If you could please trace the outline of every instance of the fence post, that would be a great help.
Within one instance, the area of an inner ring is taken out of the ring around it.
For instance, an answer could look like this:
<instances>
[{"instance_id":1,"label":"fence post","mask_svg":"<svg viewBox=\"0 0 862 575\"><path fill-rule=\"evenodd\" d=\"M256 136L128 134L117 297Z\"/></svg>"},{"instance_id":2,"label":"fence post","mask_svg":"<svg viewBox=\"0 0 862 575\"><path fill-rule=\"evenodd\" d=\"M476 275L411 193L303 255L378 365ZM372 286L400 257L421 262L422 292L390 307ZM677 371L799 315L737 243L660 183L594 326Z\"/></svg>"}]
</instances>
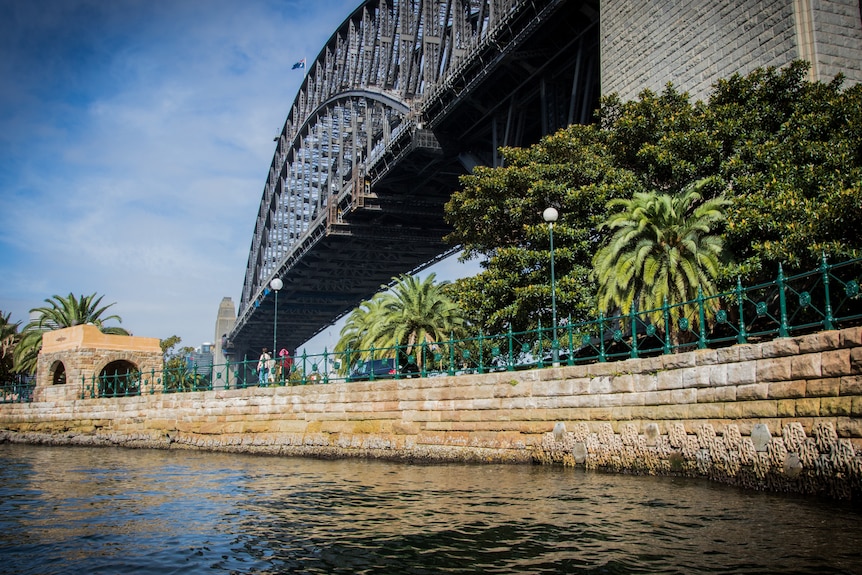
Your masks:
<instances>
[{"instance_id":1,"label":"fence post","mask_svg":"<svg viewBox=\"0 0 862 575\"><path fill-rule=\"evenodd\" d=\"M342 356L342 360L344 363L344 372L345 382L349 380L351 374L352 366L352 356L351 349L349 345Z\"/></svg>"},{"instance_id":2,"label":"fence post","mask_svg":"<svg viewBox=\"0 0 862 575\"><path fill-rule=\"evenodd\" d=\"M301 384L304 385L307 383L307 354L305 349L303 349L302 358L302 371Z\"/></svg>"},{"instance_id":3,"label":"fence post","mask_svg":"<svg viewBox=\"0 0 862 575\"><path fill-rule=\"evenodd\" d=\"M537 361L539 367L544 367L544 362L542 358L543 354L543 333L542 329L541 318L539 318L538 321L537 333L538 335L538 354L539 352L538 363Z\"/></svg>"},{"instance_id":4,"label":"fence post","mask_svg":"<svg viewBox=\"0 0 862 575\"><path fill-rule=\"evenodd\" d=\"M779 264L779 269L777 281L779 292L779 306L780 314L779 337L788 337L787 315L785 286L783 268L782 264Z\"/></svg>"},{"instance_id":5,"label":"fence post","mask_svg":"<svg viewBox=\"0 0 862 575\"><path fill-rule=\"evenodd\" d=\"M606 360L605 339L604 336L604 317L603 312L600 312L599 317L599 340L600 338L599 361L604 363Z\"/></svg>"},{"instance_id":6,"label":"fence post","mask_svg":"<svg viewBox=\"0 0 862 575\"><path fill-rule=\"evenodd\" d=\"M575 351L573 339L573 332L572 327L571 316L569 315L567 319L568 345L568 355L567 364L570 366L574 364L574 351Z\"/></svg>"},{"instance_id":7,"label":"fence post","mask_svg":"<svg viewBox=\"0 0 862 575\"><path fill-rule=\"evenodd\" d=\"M738 304L739 319L738 324L739 330L737 338L737 342L744 345L747 341L747 334L745 325L743 296L744 292L741 282L741 278L737 276L736 293Z\"/></svg>"},{"instance_id":8,"label":"fence post","mask_svg":"<svg viewBox=\"0 0 862 575\"><path fill-rule=\"evenodd\" d=\"M824 323L824 328L827 330L834 330L834 321L829 290L829 266L826 259L825 253L821 253L821 270L824 289L824 310L825 314Z\"/></svg>"},{"instance_id":9,"label":"fence post","mask_svg":"<svg viewBox=\"0 0 862 575\"><path fill-rule=\"evenodd\" d=\"M324 347L323 356L323 376L322 381L325 385L329 383L329 377L328 356L328 352L326 347ZM284 365L282 365L282 371L281 369L282 376L282 380L281 385L284 385Z\"/></svg>"},{"instance_id":10,"label":"fence post","mask_svg":"<svg viewBox=\"0 0 862 575\"><path fill-rule=\"evenodd\" d=\"M454 375L455 371L454 366L455 357L454 342L454 333L450 332L449 346L450 356L448 375Z\"/></svg>"},{"instance_id":11,"label":"fence post","mask_svg":"<svg viewBox=\"0 0 862 575\"><path fill-rule=\"evenodd\" d=\"M509 349L508 354L507 371L514 371L513 341L513 337L512 326L510 322L508 330L508 345Z\"/></svg>"},{"instance_id":12,"label":"fence post","mask_svg":"<svg viewBox=\"0 0 862 575\"><path fill-rule=\"evenodd\" d=\"M394 358L395 370L394 379L401 379L401 372L399 360L403 351L405 357L407 349L405 344L402 351L402 345L396 344L393 348L387 348L394 351Z\"/></svg>"},{"instance_id":13,"label":"fence post","mask_svg":"<svg viewBox=\"0 0 862 575\"><path fill-rule=\"evenodd\" d=\"M663 300L662 309L665 330L665 334L663 350L663 354L670 354L672 350L670 342L671 338L671 325L669 308L666 296Z\"/></svg>"},{"instance_id":14,"label":"fence post","mask_svg":"<svg viewBox=\"0 0 862 575\"><path fill-rule=\"evenodd\" d=\"M479 333L479 363L478 368L480 374L485 373L484 368L483 360L484 360L483 354L484 350L483 345L483 339L482 330L480 326Z\"/></svg>"},{"instance_id":15,"label":"fence post","mask_svg":"<svg viewBox=\"0 0 862 575\"><path fill-rule=\"evenodd\" d=\"M637 334L636 323L637 317L635 312L636 306L634 299L630 309L630 319L632 336L632 342L631 346L630 357L635 359L639 357L638 351Z\"/></svg>"},{"instance_id":16,"label":"fence post","mask_svg":"<svg viewBox=\"0 0 862 575\"><path fill-rule=\"evenodd\" d=\"M698 296L697 296L699 315L699 330L698 349L704 349L707 347L706 330L706 322L704 306L704 299L701 287L698 287Z\"/></svg>"}]
</instances>

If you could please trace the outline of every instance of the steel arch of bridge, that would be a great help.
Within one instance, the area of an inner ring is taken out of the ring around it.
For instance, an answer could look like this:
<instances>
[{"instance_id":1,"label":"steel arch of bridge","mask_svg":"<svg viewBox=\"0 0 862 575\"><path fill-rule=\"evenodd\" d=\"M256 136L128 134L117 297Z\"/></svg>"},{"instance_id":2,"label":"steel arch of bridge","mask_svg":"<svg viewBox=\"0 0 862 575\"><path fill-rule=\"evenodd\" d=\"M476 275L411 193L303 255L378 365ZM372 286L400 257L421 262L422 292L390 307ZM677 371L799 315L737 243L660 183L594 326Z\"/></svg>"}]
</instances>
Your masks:
<instances>
[{"instance_id":1,"label":"steel arch of bridge","mask_svg":"<svg viewBox=\"0 0 862 575\"><path fill-rule=\"evenodd\" d=\"M308 71L278 138L255 225L237 321L230 339L246 353L270 342L274 302L267 285L275 276L285 280L278 312L286 312L281 346L297 346L371 294L394 273L417 270L450 249L441 242L447 227L442 219L442 204L457 184L457 176L477 164L497 164L497 146L531 143L543 134L573 122L586 121L596 98L597 0L367 0L346 18L308 67ZM526 118L515 95L538 93L542 103L538 118ZM557 32L536 40L537 33L551 29ZM393 250L388 240L404 250Z\"/></svg>"}]
</instances>

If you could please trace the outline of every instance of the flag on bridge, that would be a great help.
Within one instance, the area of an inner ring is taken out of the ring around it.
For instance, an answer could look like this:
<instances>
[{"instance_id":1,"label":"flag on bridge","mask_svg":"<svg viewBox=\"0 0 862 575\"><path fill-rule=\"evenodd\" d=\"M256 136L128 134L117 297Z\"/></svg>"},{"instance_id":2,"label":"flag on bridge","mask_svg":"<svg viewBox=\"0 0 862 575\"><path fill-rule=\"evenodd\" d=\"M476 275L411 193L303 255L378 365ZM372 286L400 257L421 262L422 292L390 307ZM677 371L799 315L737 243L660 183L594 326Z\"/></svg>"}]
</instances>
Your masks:
<instances>
[{"instance_id":1,"label":"flag on bridge","mask_svg":"<svg viewBox=\"0 0 862 575\"><path fill-rule=\"evenodd\" d=\"M306 62L305 57L297 62L292 66L292 69L304 69L306 65Z\"/></svg>"}]
</instances>

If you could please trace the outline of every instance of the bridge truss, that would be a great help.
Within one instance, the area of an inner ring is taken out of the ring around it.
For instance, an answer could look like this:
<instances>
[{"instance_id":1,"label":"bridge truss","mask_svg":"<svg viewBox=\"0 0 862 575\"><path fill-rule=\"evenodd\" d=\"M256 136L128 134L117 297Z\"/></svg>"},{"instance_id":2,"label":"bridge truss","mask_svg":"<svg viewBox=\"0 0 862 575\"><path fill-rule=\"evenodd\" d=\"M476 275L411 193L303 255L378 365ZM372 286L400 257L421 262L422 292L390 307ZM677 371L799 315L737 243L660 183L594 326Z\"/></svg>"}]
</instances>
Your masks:
<instances>
[{"instance_id":1,"label":"bridge truss","mask_svg":"<svg viewBox=\"0 0 862 575\"><path fill-rule=\"evenodd\" d=\"M598 0L366 0L341 24L311 64L280 133L256 220L237 321L229 337L235 356L252 356L263 346L271 347L276 298L268 286L276 276L285 284L278 296L278 347L295 348L380 289L392 276L422 269L453 251L441 238L450 230L443 218L443 205L458 185L458 177L478 165L499 165L499 146L532 144L545 134L572 123L589 121L598 101Z\"/></svg>"}]
</instances>

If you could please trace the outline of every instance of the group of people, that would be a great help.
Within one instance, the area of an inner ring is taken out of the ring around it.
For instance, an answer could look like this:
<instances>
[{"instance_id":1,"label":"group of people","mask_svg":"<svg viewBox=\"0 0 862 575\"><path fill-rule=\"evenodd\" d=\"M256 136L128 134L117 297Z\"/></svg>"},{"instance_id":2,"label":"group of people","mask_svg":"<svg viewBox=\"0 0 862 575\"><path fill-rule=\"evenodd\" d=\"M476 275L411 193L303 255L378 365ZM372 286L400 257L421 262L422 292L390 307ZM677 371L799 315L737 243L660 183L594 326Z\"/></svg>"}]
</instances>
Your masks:
<instances>
[{"instance_id":1,"label":"group of people","mask_svg":"<svg viewBox=\"0 0 862 575\"><path fill-rule=\"evenodd\" d=\"M281 349L278 354L280 359L276 360L270 355L268 348L264 347L257 365L259 385L265 385L271 383L281 382L283 377L289 378L293 362L287 349Z\"/></svg>"}]
</instances>

